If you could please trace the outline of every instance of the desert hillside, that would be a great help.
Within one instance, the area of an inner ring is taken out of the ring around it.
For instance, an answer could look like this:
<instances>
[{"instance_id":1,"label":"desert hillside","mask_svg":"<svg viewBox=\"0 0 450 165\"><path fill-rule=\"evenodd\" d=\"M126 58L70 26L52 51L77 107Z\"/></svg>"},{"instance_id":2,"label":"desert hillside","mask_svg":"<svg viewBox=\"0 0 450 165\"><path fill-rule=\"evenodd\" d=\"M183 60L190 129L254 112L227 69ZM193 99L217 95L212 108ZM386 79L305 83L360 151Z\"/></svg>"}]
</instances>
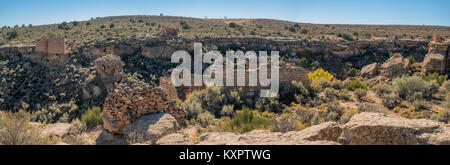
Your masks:
<instances>
[{"instance_id":1,"label":"desert hillside","mask_svg":"<svg viewBox=\"0 0 450 165\"><path fill-rule=\"evenodd\" d=\"M184 17L164 16L116 16L110 17L92 18L86 21L63 22L57 24L33 26L34 25L17 25L13 27L4 26L0 31L0 45L34 44L34 41L43 37L55 36L64 36L71 46L79 46L100 41L138 37L161 36L163 28L174 28L178 29L180 37L190 38L201 37L227 37L246 36L269 37L282 37L299 38L319 40L334 40L338 39L349 40L369 39L378 38L401 39L422 39L431 40L433 35L437 34L445 39L449 39L450 31L450 27L444 26L427 26L391 25L344 25L322 24L310 24L268 19L205 19ZM18 35L7 35L15 32Z\"/></svg>"}]
</instances>

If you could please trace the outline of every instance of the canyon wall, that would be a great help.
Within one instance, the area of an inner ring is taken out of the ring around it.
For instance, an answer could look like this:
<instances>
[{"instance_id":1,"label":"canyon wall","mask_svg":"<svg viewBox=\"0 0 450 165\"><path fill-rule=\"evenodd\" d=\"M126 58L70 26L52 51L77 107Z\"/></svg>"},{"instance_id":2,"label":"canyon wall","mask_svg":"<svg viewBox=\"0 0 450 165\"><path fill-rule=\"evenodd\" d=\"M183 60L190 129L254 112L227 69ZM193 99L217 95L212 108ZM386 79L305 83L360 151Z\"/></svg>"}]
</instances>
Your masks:
<instances>
[{"instance_id":1,"label":"canyon wall","mask_svg":"<svg viewBox=\"0 0 450 165\"><path fill-rule=\"evenodd\" d=\"M108 54L119 55L134 55L139 54L149 58L161 57L164 58L170 58L172 53L178 50L186 50L193 55L193 44L196 42L203 44L204 50L216 50L225 51L229 50L280 51L280 57L291 57L291 59L297 59L305 57L312 66L317 67L321 67L329 71L337 77L344 78L348 70L352 68L359 69L368 64L376 62L382 63L388 59L392 53L400 53L405 57L412 57L419 62L423 61L431 45L429 41L417 40L393 40L387 39L348 41L325 40L321 41L316 40L276 38L239 37L225 38L203 38L191 39L167 37L154 37L150 38L137 38L122 40L104 41L81 47L75 52L79 52L78 56L82 56L93 61L98 58ZM0 52L1 56L24 54L36 54L35 51L40 51L39 42L36 46L16 47L1 47ZM56 63L60 64L65 62L65 58L53 58L50 51L51 49L47 49L47 56L34 56L46 60L34 60L40 63ZM447 69L450 62L445 56L446 62ZM52 45L49 39L46 43ZM447 46L446 51L448 48L448 44L441 44ZM60 44L55 44L58 48ZM27 50L32 49L31 53Z\"/></svg>"}]
</instances>

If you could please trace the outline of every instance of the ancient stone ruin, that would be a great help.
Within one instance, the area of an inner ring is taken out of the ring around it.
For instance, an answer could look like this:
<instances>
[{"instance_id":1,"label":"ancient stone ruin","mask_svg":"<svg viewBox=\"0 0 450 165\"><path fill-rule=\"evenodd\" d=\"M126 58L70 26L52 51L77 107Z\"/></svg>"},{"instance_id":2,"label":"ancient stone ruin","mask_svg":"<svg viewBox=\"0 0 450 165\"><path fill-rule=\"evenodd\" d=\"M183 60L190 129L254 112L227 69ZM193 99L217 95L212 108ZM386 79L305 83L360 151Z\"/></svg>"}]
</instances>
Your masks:
<instances>
[{"instance_id":1,"label":"ancient stone ruin","mask_svg":"<svg viewBox=\"0 0 450 165\"><path fill-rule=\"evenodd\" d=\"M157 88L149 86L140 88L121 90L116 90L107 97L104 104L103 112L102 116L103 120L103 128L113 134L123 135L125 127L133 122L139 118L146 115L150 115L154 114L161 113L169 114L176 118L176 119L180 125L184 125L184 120L186 116L186 112L177 107L174 101L170 99L169 95L161 88Z\"/></svg>"},{"instance_id":2,"label":"ancient stone ruin","mask_svg":"<svg viewBox=\"0 0 450 165\"><path fill-rule=\"evenodd\" d=\"M160 78L160 87L165 89L168 93L172 99L183 99L189 94L196 90L206 89L206 85L200 86L187 86L175 87L172 83L171 76L165 76ZM280 85L284 85L289 84L294 81L306 83L310 83L307 75L310 71L306 69L299 67L279 67L279 75ZM248 94L254 95L262 89L267 89L270 87L262 87L258 82L256 86L249 86L249 75L251 71L247 70L245 72L245 86L238 86L237 84L238 76L236 70L233 78L235 86L227 86L225 87L231 90L241 90ZM227 75L225 70L225 68L223 72L224 76L223 82L225 83L231 76ZM194 80L194 75L191 76L192 85ZM270 66L268 69L268 75L270 75ZM260 71L254 71L258 76Z\"/></svg>"},{"instance_id":3,"label":"ancient stone ruin","mask_svg":"<svg viewBox=\"0 0 450 165\"><path fill-rule=\"evenodd\" d=\"M68 58L66 54L65 38L44 38L42 39L41 39L36 42L34 56L31 56L31 59L37 63L50 67L55 67L63 65Z\"/></svg>"},{"instance_id":4,"label":"ancient stone ruin","mask_svg":"<svg viewBox=\"0 0 450 165\"><path fill-rule=\"evenodd\" d=\"M101 82L103 82L103 83L106 88L108 93L111 93L114 88L114 83L120 81L122 77L123 71L123 67L124 65L121 60L120 57L113 55L108 55L101 57L92 62L92 64L95 68L98 76Z\"/></svg>"}]
</instances>

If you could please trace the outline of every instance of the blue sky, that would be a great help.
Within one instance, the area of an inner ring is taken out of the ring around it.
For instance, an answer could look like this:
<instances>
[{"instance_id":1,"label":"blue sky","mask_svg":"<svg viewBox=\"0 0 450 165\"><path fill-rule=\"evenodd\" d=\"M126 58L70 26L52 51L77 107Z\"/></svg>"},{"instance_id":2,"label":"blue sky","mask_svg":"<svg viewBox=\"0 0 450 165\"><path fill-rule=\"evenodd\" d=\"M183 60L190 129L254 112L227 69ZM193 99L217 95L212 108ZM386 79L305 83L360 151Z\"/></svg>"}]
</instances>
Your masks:
<instances>
[{"instance_id":1,"label":"blue sky","mask_svg":"<svg viewBox=\"0 0 450 165\"><path fill-rule=\"evenodd\" d=\"M59 23L63 21L86 20L95 17L125 15L159 15L160 12L166 15L193 17L206 18L222 18L226 16L229 18L268 18L286 20L297 22L331 24L384 24L443 25L450 26L450 0L307 0L224 0L220 1L216 0L0 0L0 26L9 26L27 24L39 25L44 24Z\"/></svg>"}]
</instances>

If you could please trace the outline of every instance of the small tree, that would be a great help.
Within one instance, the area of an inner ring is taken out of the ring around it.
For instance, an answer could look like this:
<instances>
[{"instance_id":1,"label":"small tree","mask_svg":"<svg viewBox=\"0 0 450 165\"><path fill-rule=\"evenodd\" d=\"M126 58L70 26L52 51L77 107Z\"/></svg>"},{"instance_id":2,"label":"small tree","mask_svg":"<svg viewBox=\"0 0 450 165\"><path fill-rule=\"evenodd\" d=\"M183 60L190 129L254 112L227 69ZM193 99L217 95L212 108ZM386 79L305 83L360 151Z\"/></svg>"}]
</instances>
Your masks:
<instances>
[{"instance_id":1,"label":"small tree","mask_svg":"<svg viewBox=\"0 0 450 165\"><path fill-rule=\"evenodd\" d=\"M18 32L14 30L13 31L7 32L7 39L10 40L17 38L18 34Z\"/></svg>"},{"instance_id":2,"label":"small tree","mask_svg":"<svg viewBox=\"0 0 450 165\"><path fill-rule=\"evenodd\" d=\"M91 107L93 108L89 108L86 112L82 114L81 119L82 122L85 123L88 128L93 128L102 123L101 110L99 107Z\"/></svg>"},{"instance_id":3,"label":"small tree","mask_svg":"<svg viewBox=\"0 0 450 165\"><path fill-rule=\"evenodd\" d=\"M351 77L355 77L357 73L357 70L355 68L351 68L348 73L349 76Z\"/></svg>"}]
</instances>

